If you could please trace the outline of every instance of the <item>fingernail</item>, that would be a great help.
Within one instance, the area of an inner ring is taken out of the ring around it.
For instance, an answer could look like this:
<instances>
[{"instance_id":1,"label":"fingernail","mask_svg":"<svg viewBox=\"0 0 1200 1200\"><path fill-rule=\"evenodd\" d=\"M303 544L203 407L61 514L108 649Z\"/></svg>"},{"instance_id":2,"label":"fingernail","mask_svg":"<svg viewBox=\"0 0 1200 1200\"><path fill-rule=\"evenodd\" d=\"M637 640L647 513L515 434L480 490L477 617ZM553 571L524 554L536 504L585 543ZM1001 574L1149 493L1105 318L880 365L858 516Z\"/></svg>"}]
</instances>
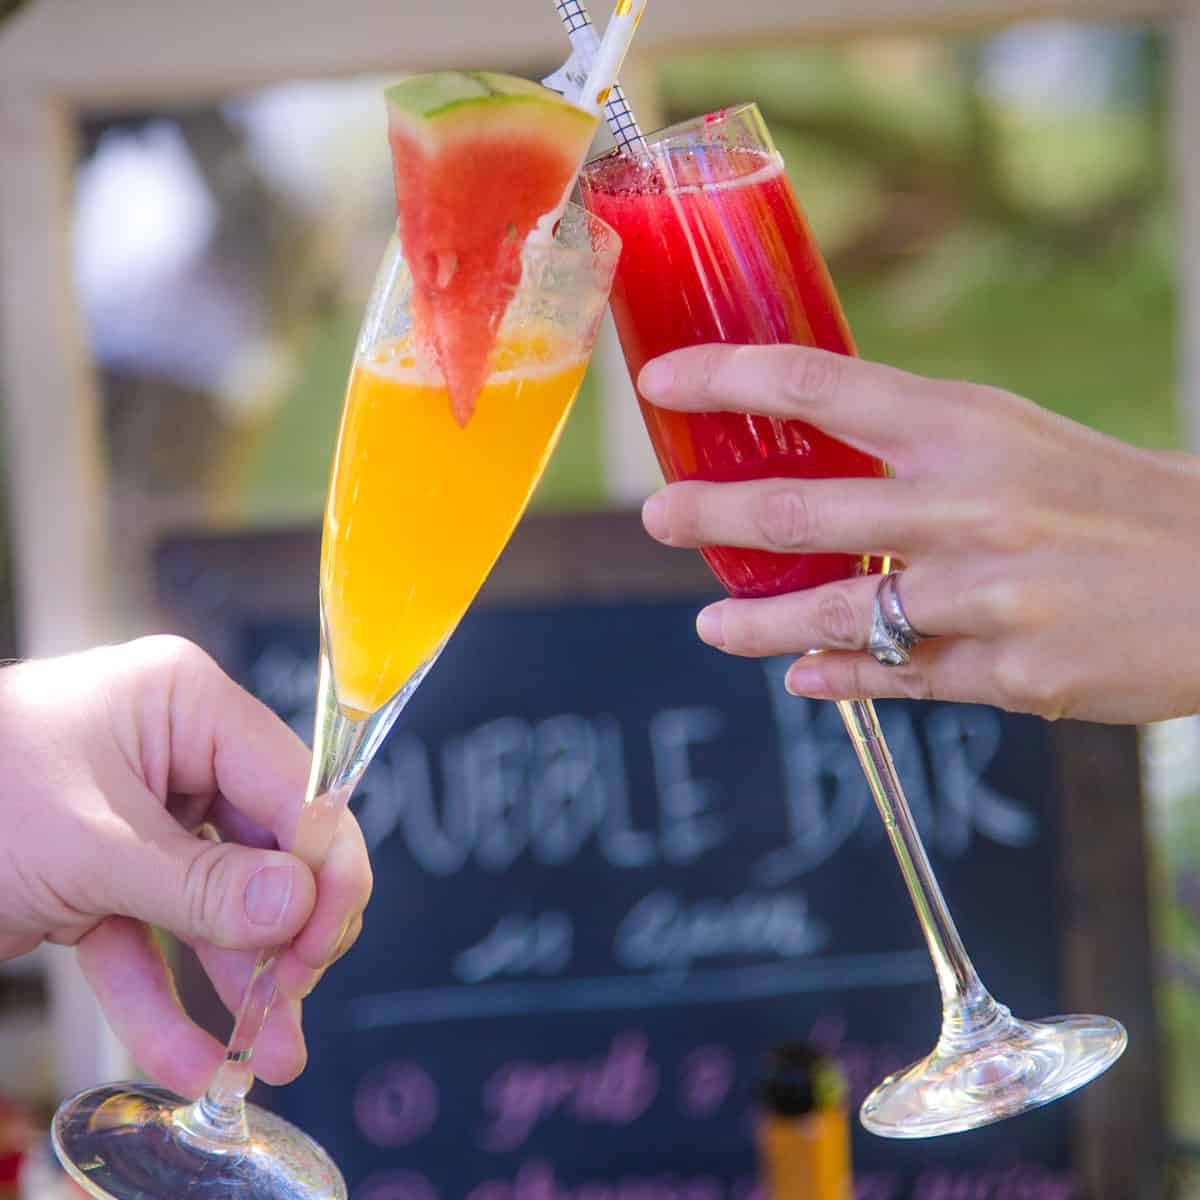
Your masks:
<instances>
[{"instance_id":1,"label":"fingernail","mask_svg":"<svg viewBox=\"0 0 1200 1200\"><path fill-rule=\"evenodd\" d=\"M303 1005L305 997L286 997L286 1003L295 1023L297 1029L300 1033L301 1041L303 1041Z\"/></svg>"},{"instance_id":2,"label":"fingernail","mask_svg":"<svg viewBox=\"0 0 1200 1200\"><path fill-rule=\"evenodd\" d=\"M249 881L244 896L244 905L247 917L255 924L268 926L278 924L288 907L294 884L294 869L286 865L261 868Z\"/></svg>"},{"instance_id":3,"label":"fingernail","mask_svg":"<svg viewBox=\"0 0 1200 1200\"><path fill-rule=\"evenodd\" d=\"M720 605L712 605L702 610L698 615L696 621L696 627L700 638L711 646L718 647L723 646L723 620Z\"/></svg>"},{"instance_id":4,"label":"fingernail","mask_svg":"<svg viewBox=\"0 0 1200 1200\"><path fill-rule=\"evenodd\" d=\"M644 526L649 534L659 540L664 540L667 535L667 525L666 518L667 502L665 497L660 493L655 493L646 500L642 509L642 518Z\"/></svg>"},{"instance_id":5,"label":"fingernail","mask_svg":"<svg viewBox=\"0 0 1200 1200\"><path fill-rule=\"evenodd\" d=\"M674 377L674 371L670 364L660 359L651 362L641 371L638 381L638 388L644 397L651 400L664 394L671 388Z\"/></svg>"},{"instance_id":6,"label":"fingernail","mask_svg":"<svg viewBox=\"0 0 1200 1200\"><path fill-rule=\"evenodd\" d=\"M307 999L315 989L323 974L321 971L312 971L308 983L301 989L300 996L302 1000Z\"/></svg>"},{"instance_id":7,"label":"fingernail","mask_svg":"<svg viewBox=\"0 0 1200 1200\"><path fill-rule=\"evenodd\" d=\"M334 962L339 961L348 951L353 943L355 932L351 927L347 929L334 953Z\"/></svg>"},{"instance_id":8,"label":"fingernail","mask_svg":"<svg viewBox=\"0 0 1200 1200\"><path fill-rule=\"evenodd\" d=\"M344 950L346 941L350 934L353 918L348 918L342 926L337 939L334 944L333 948L327 959L327 965L332 965L339 957Z\"/></svg>"}]
</instances>

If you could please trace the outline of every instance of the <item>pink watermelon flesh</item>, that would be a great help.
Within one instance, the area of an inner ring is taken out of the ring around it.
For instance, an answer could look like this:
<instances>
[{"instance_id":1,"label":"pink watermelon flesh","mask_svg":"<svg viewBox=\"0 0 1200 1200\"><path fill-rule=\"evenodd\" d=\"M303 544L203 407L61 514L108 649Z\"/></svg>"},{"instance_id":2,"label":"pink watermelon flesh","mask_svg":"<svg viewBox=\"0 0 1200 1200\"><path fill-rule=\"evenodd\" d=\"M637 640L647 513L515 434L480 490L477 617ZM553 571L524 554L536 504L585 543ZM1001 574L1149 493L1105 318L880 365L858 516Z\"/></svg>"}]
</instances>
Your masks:
<instances>
[{"instance_id":1,"label":"pink watermelon flesh","mask_svg":"<svg viewBox=\"0 0 1200 1200\"><path fill-rule=\"evenodd\" d=\"M469 421L487 376L489 359L502 318L520 282L522 246L541 216L558 206L579 164L576 157L523 131L506 133L491 128L477 136L459 137L432 153L420 138L393 122L390 134L396 189L399 235L414 279L414 314L418 327L432 342L449 392L453 414L463 427Z\"/></svg>"}]
</instances>

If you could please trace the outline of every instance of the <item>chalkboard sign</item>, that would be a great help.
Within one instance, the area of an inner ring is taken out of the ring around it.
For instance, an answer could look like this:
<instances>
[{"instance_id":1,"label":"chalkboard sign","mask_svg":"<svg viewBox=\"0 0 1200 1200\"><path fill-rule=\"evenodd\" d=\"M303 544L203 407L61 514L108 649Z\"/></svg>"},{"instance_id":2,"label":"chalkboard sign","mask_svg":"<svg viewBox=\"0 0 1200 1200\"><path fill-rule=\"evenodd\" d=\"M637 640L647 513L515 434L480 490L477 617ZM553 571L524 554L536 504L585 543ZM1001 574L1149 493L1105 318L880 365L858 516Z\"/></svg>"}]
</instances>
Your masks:
<instances>
[{"instance_id":1,"label":"chalkboard sign","mask_svg":"<svg viewBox=\"0 0 1200 1200\"><path fill-rule=\"evenodd\" d=\"M879 1078L928 1051L937 1036L939 999L924 944L859 768L833 706L788 698L780 681L787 662L733 660L698 643L691 622L712 584L690 556L660 552L622 517L529 522L371 766L354 803L371 851L377 885L360 942L305 1004L311 1063L299 1082L266 1098L325 1145L345 1171L354 1200L751 1200L759 1196L753 1138L756 1084L766 1051L775 1044L804 1038L824 1045L844 1063L855 1106ZM1100 859L1123 874L1089 880L1072 868L1071 754L1061 731L1039 720L974 706L883 703L880 716L936 868L976 964L999 998L1023 1016L1092 1008L1126 1019L1135 1041L1127 1060L1080 1098L971 1134L913 1143L883 1141L855 1128L854 1157L859 1200L1050 1200L1140 1195L1157 1135L1153 1027L1144 962L1148 948L1132 742L1105 729L1106 789L1087 796L1086 823L1110 822ZM165 548L160 565L168 600L229 669L306 736L310 732L317 634L315 603L296 605L296 585L312 599L316 539L309 535L245 544L184 540ZM1108 1134L1140 1152L1113 1182ZM1133 781L1133 794L1111 798L1113 784Z\"/></svg>"}]
</instances>

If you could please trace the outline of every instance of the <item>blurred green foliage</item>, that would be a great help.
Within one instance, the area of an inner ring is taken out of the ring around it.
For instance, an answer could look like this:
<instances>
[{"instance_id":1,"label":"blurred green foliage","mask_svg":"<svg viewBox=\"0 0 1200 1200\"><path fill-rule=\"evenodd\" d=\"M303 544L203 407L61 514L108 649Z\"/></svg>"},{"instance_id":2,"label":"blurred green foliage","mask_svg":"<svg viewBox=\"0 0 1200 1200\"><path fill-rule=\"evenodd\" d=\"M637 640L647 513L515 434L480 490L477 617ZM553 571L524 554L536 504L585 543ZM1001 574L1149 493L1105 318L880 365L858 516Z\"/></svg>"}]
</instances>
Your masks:
<instances>
[{"instance_id":1,"label":"blurred green foliage","mask_svg":"<svg viewBox=\"0 0 1200 1200\"><path fill-rule=\"evenodd\" d=\"M1159 36L1133 28L1123 33L1134 69L1117 95L1091 107L1027 102L990 90L983 68L988 42L921 38L857 40L840 45L681 55L664 60L659 73L661 104L668 121L750 98L762 109L825 253L863 355L932 375L963 377L1012 389L1058 411L1138 444L1166 448L1180 440L1175 405L1173 235L1166 186L1162 48ZM340 399L353 345L355 314L337 312L316 335L298 386L263 443L244 498L252 520L319 512ZM535 503L544 507L587 507L605 504L597 383L590 374Z\"/></svg>"},{"instance_id":2,"label":"blurred green foliage","mask_svg":"<svg viewBox=\"0 0 1200 1200\"><path fill-rule=\"evenodd\" d=\"M664 64L663 95L668 121L747 98L759 103L830 265L862 354L922 373L966 378L1010 388L1064 414L1130 441L1156 447L1177 446L1174 247L1165 181L1161 46L1153 33L1130 30L1131 58L1141 77L1125 93L1092 108L1038 106L988 94L980 69L982 43L888 40L832 48L686 56Z\"/></svg>"}]
</instances>

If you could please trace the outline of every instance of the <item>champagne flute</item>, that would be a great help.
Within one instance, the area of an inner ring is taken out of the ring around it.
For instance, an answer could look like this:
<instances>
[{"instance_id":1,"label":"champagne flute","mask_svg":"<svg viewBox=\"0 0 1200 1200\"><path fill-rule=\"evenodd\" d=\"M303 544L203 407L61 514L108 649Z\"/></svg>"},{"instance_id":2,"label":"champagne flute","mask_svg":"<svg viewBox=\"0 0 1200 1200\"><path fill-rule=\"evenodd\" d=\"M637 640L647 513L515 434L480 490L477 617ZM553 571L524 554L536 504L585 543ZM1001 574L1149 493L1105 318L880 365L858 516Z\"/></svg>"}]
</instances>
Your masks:
<instances>
[{"instance_id":1,"label":"champagne flute","mask_svg":"<svg viewBox=\"0 0 1200 1200\"><path fill-rule=\"evenodd\" d=\"M619 231L624 248L611 303L627 364L634 380L647 360L674 349L713 342L752 344L795 343L853 355L854 345L827 270L756 106L747 104L701 116L645 138L638 134L586 166L580 180L585 205ZM879 1084L862 1105L861 1118L868 1130L889 1137L923 1137L965 1130L1047 1103L1083 1085L1108 1067L1124 1050L1127 1035L1119 1023L1101 1016L1055 1017L1033 1023L1020 1022L990 996L968 958L922 845L871 702L851 701L838 706L874 796L933 960L942 1002L942 1035L930 1056ZM732 481L764 478L820 478L887 475L885 464L803 423L729 412L683 413L658 409L641 400L643 416L666 478ZM701 551L723 585L734 597L768 596L888 568L882 560L831 554L782 554L715 546Z\"/></svg>"},{"instance_id":2,"label":"champagne flute","mask_svg":"<svg viewBox=\"0 0 1200 1200\"><path fill-rule=\"evenodd\" d=\"M338 820L371 758L475 596L520 518L556 443L585 370L619 255L621 239L601 221L569 205L551 238L531 238L523 249L521 283L506 312L476 411L464 426L455 419L435 356L413 328L413 281L396 236L386 250L361 329L343 413L324 520L320 582L321 644L313 761L293 851L315 868L328 850ZM261 955L247 987L223 1061L206 1093L193 1104L153 1084L115 1083L90 1090L62 1104L51 1126L55 1151L74 1180L90 1195L108 1200L342 1200L346 1187L333 1161L310 1137L270 1112L247 1104L254 1043L274 1000L277 950Z\"/></svg>"}]
</instances>

